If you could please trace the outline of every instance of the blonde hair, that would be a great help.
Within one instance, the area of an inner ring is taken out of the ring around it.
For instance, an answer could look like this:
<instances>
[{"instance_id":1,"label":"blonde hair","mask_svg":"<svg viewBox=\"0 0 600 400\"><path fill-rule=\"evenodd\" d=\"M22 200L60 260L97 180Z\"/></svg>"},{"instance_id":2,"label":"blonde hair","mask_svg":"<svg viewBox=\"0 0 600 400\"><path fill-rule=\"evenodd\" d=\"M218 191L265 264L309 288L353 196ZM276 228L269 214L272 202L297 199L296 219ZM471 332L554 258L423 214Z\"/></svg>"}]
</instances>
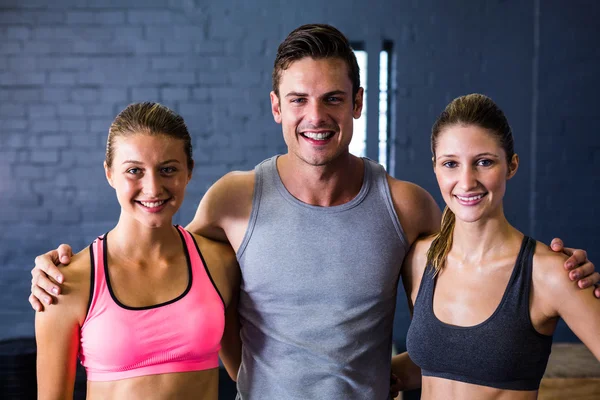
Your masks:
<instances>
[{"instance_id":1,"label":"blonde hair","mask_svg":"<svg viewBox=\"0 0 600 400\"><path fill-rule=\"evenodd\" d=\"M106 165L111 168L114 154L114 142L116 137L142 133L152 135L163 135L177 139L182 140L187 158L187 165L190 172L193 168L192 148L191 139L188 130L183 118L178 114L167 107L158 103L149 102L131 104L118 114L109 129L106 148Z\"/></svg>"},{"instance_id":2,"label":"blonde hair","mask_svg":"<svg viewBox=\"0 0 600 400\"><path fill-rule=\"evenodd\" d=\"M507 163L511 163L514 153L514 141L511 128L504 113L489 97L476 93L459 97L450 102L436 120L432 128L431 141L431 148L434 166L436 157L436 147L440 133L449 127L457 125L469 126L474 125L483 128L491 135L496 138L506 153ZM452 247L453 234L455 223L455 214L446 206L443 213L440 232L435 237L427 253L427 264L433 267L436 275L443 269L448 255Z\"/></svg>"}]
</instances>

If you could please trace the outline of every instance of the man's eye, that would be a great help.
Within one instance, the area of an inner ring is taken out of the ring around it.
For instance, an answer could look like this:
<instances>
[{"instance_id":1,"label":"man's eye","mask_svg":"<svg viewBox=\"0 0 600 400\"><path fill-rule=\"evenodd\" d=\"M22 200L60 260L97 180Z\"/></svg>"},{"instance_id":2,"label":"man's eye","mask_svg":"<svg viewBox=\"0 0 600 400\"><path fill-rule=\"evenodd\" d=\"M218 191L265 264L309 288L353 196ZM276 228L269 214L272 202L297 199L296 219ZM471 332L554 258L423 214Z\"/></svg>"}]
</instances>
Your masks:
<instances>
[{"instance_id":1,"label":"man's eye","mask_svg":"<svg viewBox=\"0 0 600 400\"><path fill-rule=\"evenodd\" d=\"M296 99L292 99L291 102L294 103L298 104L306 102L306 99L302 98L294 98Z\"/></svg>"}]
</instances>

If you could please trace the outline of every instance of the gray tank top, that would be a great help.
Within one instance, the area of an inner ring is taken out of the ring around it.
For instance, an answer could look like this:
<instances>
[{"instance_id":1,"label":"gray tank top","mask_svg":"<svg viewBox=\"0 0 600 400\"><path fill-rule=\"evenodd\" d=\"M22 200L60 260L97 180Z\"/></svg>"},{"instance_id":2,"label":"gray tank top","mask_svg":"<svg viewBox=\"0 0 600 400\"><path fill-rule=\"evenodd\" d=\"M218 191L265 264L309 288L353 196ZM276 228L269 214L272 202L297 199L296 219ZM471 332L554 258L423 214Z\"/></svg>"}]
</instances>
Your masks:
<instances>
[{"instance_id":1,"label":"gray tank top","mask_svg":"<svg viewBox=\"0 0 600 400\"><path fill-rule=\"evenodd\" d=\"M251 216L248 228L237 254L242 273L239 311L242 324L241 335L243 346L242 362L238 377L238 398L245 400L318 399L388 399L390 372L392 329L399 273L408 245L392 203L384 169L372 161L364 159L364 182L358 195L346 204L329 207L312 206L297 200L284 187L276 168L276 156L257 165Z\"/></svg>"}]
</instances>

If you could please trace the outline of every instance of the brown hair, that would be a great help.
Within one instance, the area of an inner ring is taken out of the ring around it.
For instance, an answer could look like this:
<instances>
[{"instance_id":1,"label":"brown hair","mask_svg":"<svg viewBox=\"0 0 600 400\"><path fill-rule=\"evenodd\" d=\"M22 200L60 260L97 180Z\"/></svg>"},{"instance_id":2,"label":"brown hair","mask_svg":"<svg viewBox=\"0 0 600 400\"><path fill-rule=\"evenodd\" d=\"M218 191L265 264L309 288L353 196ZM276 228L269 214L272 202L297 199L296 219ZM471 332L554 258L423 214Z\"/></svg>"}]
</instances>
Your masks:
<instances>
[{"instance_id":1,"label":"brown hair","mask_svg":"<svg viewBox=\"0 0 600 400\"><path fill-rule=\"evenodd\" d=\"M106 163L109 168L112 166L114 151L114 139L119 136L123 136L142 133L152 135L163 135L177 139L182 140L187 158L187 165L190 172L193 168L192 148L191 139L187 127L182 117L167 107L158 103L148 102L131 104L118 114L109 129L106 150Z\"/></svg>"},{"instance_id":2,"label":"brown hair","mask_svg":"<svg viewBox=\"0 0 600 400\"><path fill-rule=\"evenodd\" d=\"M299 27L292 31L283 42L279 45L272 74L273 91L279 98L279 87L282 71L287 69L293 62L309 56L314 59L333 58L339 58L347 63L349 77L352 83L352 94L354 99L360 87L360 82L359 69L355 54L344 34L334 27L330 25L322 24L307 24Z\"/></svg>"},{"instance_id":3,"label":"brown hair","mask_svg":"<svg viewBox=\"0 0 600 400\"><path fill-rule=\"evenodd\" d=\"M511 162L514 154L514 142L511 128L506 117L503 112L489 97L479 94L470 94L456 98L450 103L439 116L432 127L431 140L431 149L435 166L437 140L441 132L450 127L456 125L470 126L474 125L485 129L496 138L506 153L507 164ZM455 223L455 214L446 206L443 214L440 232L435 237L427 253L427 263L435 268L435 275L444 267L447 256L452 246L453 234Z\"/></svg>"}]
</instances>

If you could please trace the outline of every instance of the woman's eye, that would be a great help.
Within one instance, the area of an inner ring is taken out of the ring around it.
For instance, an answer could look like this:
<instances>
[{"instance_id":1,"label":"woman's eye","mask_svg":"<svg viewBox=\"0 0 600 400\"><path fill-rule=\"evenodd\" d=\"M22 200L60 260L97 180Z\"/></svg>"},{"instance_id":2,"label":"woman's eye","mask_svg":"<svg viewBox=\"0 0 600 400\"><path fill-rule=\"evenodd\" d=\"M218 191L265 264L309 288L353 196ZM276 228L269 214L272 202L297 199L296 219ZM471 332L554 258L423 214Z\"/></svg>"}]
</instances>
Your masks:
<instances>
[{"instance_id":1,"label":"woman's eye","mask_svg":"<svg viewBox=\"0 0 600 400\"><path fill-rule=\"evenodd\" d=\"M163 169L162 167L162 172L165 173L170 174L176 172L176 168L174 167L164 167Z\"/></svg>"},{"instance_id":2,"label":"woman's eye","mask_svg":"<svg viewBox=\"0 0 600 400\"><path fill-rule=\"evenodd\" d=\"M131 168L126 171L128 174L132 174L133 175L137 174L141 171L140 170L139 168Z\"/></svg>"},{"instance_id":3,"label":"woman's eye","mask_svg":"<svg viewBox=\"0 0 600 400\"><path fill-rule=\"evenodd\" d=\"M452 168L456 167L457 163L453 161L447 161L441 164L443 165L443 166L448 168Z\"/></svg>"},{"instance_id":4,"label":"woman's eye","mask_svg":"<svg viewBox=\"0 0 600 400\"><path fill-rule=\"evenodd\" d=\"M485 167L490 166L494 163L490 160L486 159L481 159L483 160L479 160L478 163L479 166L483 166Z\"/></svg>"}]
</instances>

